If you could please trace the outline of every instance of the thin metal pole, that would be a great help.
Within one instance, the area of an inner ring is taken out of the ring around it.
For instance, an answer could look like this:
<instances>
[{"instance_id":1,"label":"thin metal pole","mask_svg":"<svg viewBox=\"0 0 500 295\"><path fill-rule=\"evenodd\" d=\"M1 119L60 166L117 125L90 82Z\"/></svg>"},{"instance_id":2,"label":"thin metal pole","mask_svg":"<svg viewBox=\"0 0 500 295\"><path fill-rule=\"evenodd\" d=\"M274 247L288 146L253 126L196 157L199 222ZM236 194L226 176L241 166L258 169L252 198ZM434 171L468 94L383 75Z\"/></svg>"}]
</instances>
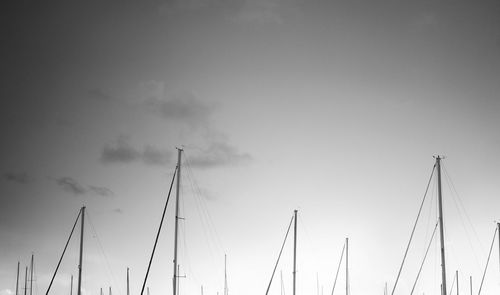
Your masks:
<instances>
[{"instance_id":1,"label":"thin metal pole","mask_svg":"<svg viewBox=\"0 0 500 295\"><path fill-rule=\"evenodd\" d=\"M472 281L472 276L470 276L470 294L473 295L473 289L472 286L473 288Z\"/></svg>"},{"instance_id":2,"label":"thin metal pole","mask_svg":"<svg viewBox=\"0 0 500 295\"><path fill-rule=\"evenodd\" d=\"M34 258L34 254L32 254L31 258L30 275L30 295L32 295L33 276L33 272Z\"/></svg>"},{"instance_id":3,"label":"thin metal pole","mask_svg":"<svg viewBox=\"0 0 500 295\"><path fill-rule=\"evenodd\" d=\"M349 280L348 263L348 241L349 241L347 237L346 239L346 295L349 295Z\"/></svg>"},{"instance_id":4,"label":"thin metal pole","mask_svg":"<svg viewBox=\"0 0 500 295\"><path fill-rule=\"evenodd\" d=\"M84 223L85 211L85 207L84 205L81 209L81 226L80 245L79 262L78 271L79 269L78 280L78 288L77 295L81 295L81 281L83 264L83 250L84 230Z\"/></svg>"},{"instance_id":5,"label":"thin metal pole","mask_svg":"<svg viewBox=\"0 0 500 295\"><path fill-rule=\"evenodd\" d=\"M73 275L71 275L70 291L70 295L72 295L73 285ZM101 289L101 295L102 295L102 287Z\"/></svg>"},{"instance_id":6,"label":"thin metal pole","mask_svg":"<svg viewBox=\"0 0 500 295\"><path fill-rule=\"evenodd\" d=\"M442 202L442 198L441 177L441 169L440 164L442 159L439 155L436 158L436 164L438 175L437 173L438 179L438 196L439 214L440 236L440 241L441 249L440 247L441 256L442 278L442 294L447 295L446 280L446 269L445 256L444 233L444 226Z\"/></svg>"},{"instance_id":7,"label":"thin metal pole","mask_svg":"<svg viewBox=\"0 0 500 295\"><path fill-rule=\"evenodd\" d=\"M293 262L293 295L296 295L296 257L297 239L297 210L294 210L294 243Z\"/></svg>"},{"instance_id":8,"label":"thin metal pole","mask_svg":"<svg viewBox=\"0 0 500 295\"><path fill-rule=\"evenodd\" d=\"M110 287L109 285L109 295L112 295L111 285Z\"/></svg>"},{"instance_id":9,"label":"thin metal pole","mask_svg":"<svg viewBox=\"0 0 500 295\"><path fill-rule=\"evenodd\" d=\"M500 261L500 222L497 222L497 228L499 233L498 237L499 245L499 263Z\"/></svg>"},{"instance_id":10,"label":"thin metal pole","mask_svg":"<svg viewBox=\"0 0 500 295\"><path fill-rule=\"evenodd\" d=\"M174 261L173 259L174 266L173 273L174 271L173 278L173 295L177 295L177 289L178 263L177 258L178 236L178 231L179 209L179 199L180 189L181 167L181 159L182 149L177 148L178 152L177 171L176 194L176 198L175 221L174 244Z\"/></svg>"},{"instance_id":11,"label":"thin metal pole","mask_svg":"<svg viewBox=\"0 0 500 295\"><path fill-rule=\"evenodd\" d=\"M127 295L130 295L129 284L129 269L127 266Z\"/></svg>"},{"instance_id":12,"label":"thin metal pole","mask_svg":"<svg viewBox=\"0 0 500 295\"><path fill-rule=\"evenodd\" d=\"M20 263L18 260L17 269L16 284L16 291L15 295L18 295L19 278Z\"/></svg>"},{"instance_id":13,"label":"thin metal pole","mask_svg":"<svg viewBox=\"0 0 500 295\"><path fill-rule=\"evenodd\" d=\"M27 295L27 282L28 272L28 268L26 265L25 270L25 284L24 291L24 295Z\"/></svg>"},{"instance_id":14,"label":"thin metal pole","mask_svg":"<svg viewBox=\"0 0 500 295\"><path fill-rule=\"evenodd\" d=\"M458 270L456 270L456 275L457 289L457 295L459 295L459 279Z\"/></svg>"},{"instance_id":15,"label":"thin metal pole","mask_svg":"<svg viewBox=\"0 0 500 295\"><path fill-rule=\"evenodd\" d=\"M103 290L101 286L100 291L100 295L103 295Z\"/></svg>"},{"instance_id":16,"label":"thin metal pole","mask_svg":"<svg viewBox=\"0 0 500 295\"><path fill-rule=\"evenodd\" d=\"M224 295L228 295L227 277L227 256L225 253L224 258Z\"/></svg>"}]
</instances>

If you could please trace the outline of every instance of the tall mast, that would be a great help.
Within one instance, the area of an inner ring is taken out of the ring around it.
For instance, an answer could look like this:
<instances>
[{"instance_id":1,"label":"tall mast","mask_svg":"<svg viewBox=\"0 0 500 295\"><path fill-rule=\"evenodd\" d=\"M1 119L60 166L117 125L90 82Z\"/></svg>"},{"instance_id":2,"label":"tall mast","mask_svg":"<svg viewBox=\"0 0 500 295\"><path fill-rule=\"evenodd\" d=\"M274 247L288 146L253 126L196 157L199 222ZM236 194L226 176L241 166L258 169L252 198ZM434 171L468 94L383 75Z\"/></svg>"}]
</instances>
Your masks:
<instances>
[{"instance_id":1,"label":"tall mast","mask_svg":"<svg viewBox=\"0 0 500 295\"><path fill-rule=\"evenodd\" d=\"M296 295L296 257L297 239L297 210L294 210L294 242L293 261L293 295Z\"/></svg>"},{"instance_id":2,"label":"tall mast","mask_svg":"<svg viewBox=\"0 0 500 295\"><path fill-rule=\"evenodd\" d=\"M284 286L283 277L282 270L280 271L281 281L281 293L279 294L284 295Z\"/></svg>"},{"instance_id":3,"label":"tall mast","mask_svg":"<svg viewBox=\"0 0 500 295\"><path fill-rule=\"evenodd\" d=\"M130 295L129 284L129 269L127 266L127 295Z\"/></svg>"},{"instance_id":4,"label":"tall mast","mask_svg":"<svg viewBox=\"0 0 500 295\"><path fill-rule=\"evenodd\" d=\"M349 293L349 280L348 263L348 239L347 237L345 242L346 244L346 295L350 294Z\"/></svg>"},{"instance_id":5,"label":"tall mast","mask_svg":"<svg viewBox=\"0 0 500 295\"><path fill-rule=\"evenodd\" d=\"M228 291L227 278L227 256L225 253L224 268L224 295L228 295Z\"/></svg>"},{"instance_id":6,"label":"tall mast","mask_svg":"<svg viewBox=\"0 0 500 295\"><path fill-rule=\"evenodd\" d=\"M85 211L85 207L84 205L81 209L81 229L80 242L79 261L78 272L79 270L78 279L78 286L77 295L81 295L81 287L82 267L83 249L84 229L84 223Z\"/></svg>"},{"instance_id":7,"label":"tall mast","mask_svg":"<svg viewBox=\"0 0 500 295\"><path fill-rule=\"evenodd\" d=\"M34 259L34 255L33 252L31 257L30 272L30 295L32 295L33 276L33 271Z\"/></svg>"},{"instance_id":8,"label":"tall mast","mask_svg":"<svg viewBox=\"0 0 500 295\"><path fill-rule=\"evenodd\" d=\"M71 275L70 291L70 295L72 295L73 285L73 275ZM101 289L101 295L102 295L102 287Z\"/></svg>"},{"instance_id":9,"label":"tall mast","mask_svg":"<svg viewBox=\"0 0 500 295\"><path fill-rule=\"evenodd\" d=\"M177 147L178 152L177 171L176 194L176 201L175 218L175 222L174 245L174 258L173 263L174 261L173 288L173 295L177 295L177 280L178 272L177 274L178 269L177 265L178 265L177 257L178 237L179 203L180 184L181 172L181 157L182 149L178 148Z\"/></svg>"},{"instance_id":10,"label":"tall mast","mask_svg":"<svg viewBox=\"0 0 500 295\"><path fill-rule=\"evenodd\" d=\"M436 158L436 164L438 175L437 173L438 179L438 195L439 217L440 239L440 245L442 273L442 295L447 295L446 280L445 254L444 235L444 225L443 216L442 199L441 176L441 168L440 164L442 159L439 155Z\"/></svg>"},{"instance_id":11,"label":"tall mast","mask_svg":"<svg viewBox=\"0 0 500 295\"><path fill-rule=\"evenodd\" d=\"M456 270L456 275L457 289L457 295L459 295L459 281L458 270Z\"/></svg>"},{"instance_id":12,"label":"tall mast","mask_svg":"<svg viewBox=\"0 0 500 295\"><path fill-rule=\"evenodd\" d=\"M101 286L100 291L100 295L103 295L103 290Z\"/></svg>"},{"instance_id":13,"label":"tall mast","mask_svg":"<svg viewBox=\"0 0 500 295\"><path fill-rule=\"evenodd\" d=\"M499 235L498 234L499 240L499 255L500 253L500 222L497 222L497 224ZM499 263L500 261L500 254L499 256Z\"/></svg>"},{"instance_id":14,"label":"tall mast","mask_svg":"<svg viewBox=\"0 0 500 295\"><path fill-rule=\"evenodd\" d=\"M26 265L25 270L25 284L24 291L24 295L27 295L27 282L28 272L28 268Z\"/></svg>"},{"instance_id":15,"label":"tall mast","mask_svg":"<svg viewBox=\"0 0 500 295\"><path fill-rule=\"evenodd\" d=\"M18 295L19 278L20 263L18 260L17 269L16 284L16 291L15 295Z\"/></svg>"},{"instance_id":16,"label":"tall mast","mask_svg":"<svg viewBox=\"0 0 500 295\"><path fill-rule=\"evenodd\" d=\"M109 295L112 295L112 290L110 285L109 288Z\"/></svg>"}]
</instances>

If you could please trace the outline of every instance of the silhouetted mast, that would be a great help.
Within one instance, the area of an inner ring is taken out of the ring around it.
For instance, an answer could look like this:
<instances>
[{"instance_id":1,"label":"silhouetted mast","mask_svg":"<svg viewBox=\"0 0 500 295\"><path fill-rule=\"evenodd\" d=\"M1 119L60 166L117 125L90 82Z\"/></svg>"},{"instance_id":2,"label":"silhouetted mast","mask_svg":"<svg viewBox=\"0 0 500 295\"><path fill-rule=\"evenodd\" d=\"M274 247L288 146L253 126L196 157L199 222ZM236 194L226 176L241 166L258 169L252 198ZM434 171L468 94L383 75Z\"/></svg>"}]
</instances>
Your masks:
<instances>
[{"instance_id":1,"label":"silhouetted mast","mask_svg":"<svg viewBox=\"0 0 500 295\"><path fill-rule=\"evenodd\" d=\"M178 268L177 253L178 241L178 237L179 203L180 184L181 172L181 157L182 149L178 148L177 147L178 153L177 171L176 194L176 203L175 216L174 251L174 261L173 259L174 264L173 285L173 295L177 295L177 284Z\"/></svg>"},{"instance_id":2,"label":"silhouetted mast","mask_svg":"<svg viewBox=\"0 0 500 295\"><path fill-rule=\"evenodd\" d=\"M456 274L457 288L457 295L459 295L459 279L458 270L456 270Z\"/></svg>"},{"instance_id":3,"label":"silhouetted mast","mask_svg":"<svg viewBox=\"0 0 500 295\"><path fill-rule=\"evenodd\" d=\"M297 239L297 210L294 210L294 243L293 262L293 295L296 295L296 257Z\"/></svg>"},{"instance_id":4,"label":"silhouetted mast","mask_svg":"<svg viewBox=\"0 0 500 295\"><path fill-rule=\"evenodd\" d=\"M72 295L73 283L73 275L71 275L70 290L70 295ZM101 295L102 295L102 287L101 289Z\"/></svg>"},{"instance_id":5,"label":"silhouetted mast","mask_svg":"<svg viewBox=\"0 0 500 295\"><path fill-rule=\"evenodd\" d=\"M473 287L472 282L472 276L470 276L470 294L472 295L473 294L473 290L472 285Z\"/></svg>"},{"instance_id":6,"label":"silhouetted mast","mask_svg":"<svg viewBox=\"0 0 500 295\"><path fill-rule=\"evenodd\" d=\"M499 263L500 261L500 222L497 222L497 226L499 235L498 234L499 240L498 238L499 244Z\"/></svg>"},{"instance_id":7,"label":"silhouetted mast","mask_svg":"<svg viewBox=\"0 0 500 295\"><path fill-rule=\"evenodd\" d=\"M348 263L348 238L346 238L346 295L349 295L349 280Z\"/></svg>"},{"instance_id":8,"label":"silhouetted mast","mask_svg":"<svg viewBox=\"0 0 500 295\"><path fill-rule=\"evenodd\" d=\"M34 255L33 253L31 257L30 270L30 295L32 295L33 276L33 271L34 259Z\"/></svg>"},{"instance_id":9,"label":"silhouetted mast","mask_svg":"<svg viewBox=\"0 0 500 295\"><path fill-rule=\"evenodd\" d=\"M20 264L20 263L18 260L17 269L16 284L16 290L15 295L18 295L19 278Z\"/></svg>"},{"instance_id":10,"label":"silhouetted mast","mask_svg":"<svg viewBox=\"0 0 500 295\"><path fill-rule=\"evenodd\" d=\"M440 163L442 158L438 155L436 158L436 164L438 175L437 173L438 179L438 196L439 216L440 238L440 245L442 273L442 294L447 295L446 280L445 248L444 241L444 226L442 202L442 198L441 177L441 170Z\"/></svg>"},{"instance_id":11,"label":"silhouetted mast","mask_svg":"<svg viewBox=\"0 0 500 295\"><path fill-rule=\"evenodd\" d=\"M130 295L129 284L129 269L127 266L127 295Z\"/></svg>"},{"instance_id":12,"label":"silhouetted mast","mask_svg":"<svg viewBox=\"0 0 500 295\"><path fill-rule=\"evenodd\" d=\"M81 281L83 264L83 250L84 230L84 223L85 211L85 207L84 205L81 209L81 230L80 243L79 260L79 264L78 268L79 272L78 277L78 288L77 295L81 295Z\"/></svg>"},{"instance_id":13,"label":"silhouetted mast","mask_svg":"<svg viewBox=\"0 0 500 295\"><path fill-rule=\"evenodd\" d=\"M27 283L28 277L27 279L28 275L28 268L26 265L25 270L25 284L24 291L24 295L27 295Z\"/></svg>"},{"instance_id":14,"label":"silhouetted mast","mask_svg":"<svg viewBox=\"0 0 500 295\"><path fill-rule=\"evenodd\" d=\"M228 295L228 291L227 278L227 256L225 253L224 268L224 295Z\"/></svg>"}]
</instances>

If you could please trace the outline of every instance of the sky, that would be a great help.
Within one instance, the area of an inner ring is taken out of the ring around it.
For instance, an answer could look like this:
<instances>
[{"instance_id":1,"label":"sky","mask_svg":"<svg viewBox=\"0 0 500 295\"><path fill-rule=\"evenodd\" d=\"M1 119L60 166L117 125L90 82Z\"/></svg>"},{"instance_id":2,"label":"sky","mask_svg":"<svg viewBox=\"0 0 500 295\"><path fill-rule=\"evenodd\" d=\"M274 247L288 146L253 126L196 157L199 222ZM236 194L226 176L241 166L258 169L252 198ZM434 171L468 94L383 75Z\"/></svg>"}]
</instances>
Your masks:
<instances>
[{"instance_id":1,"label":"sky","mask_svg":"<svg viewBox=\"0 0 500 295\"><path fill-rule=\"evenodd\" d=\"M454 272L459 271L460 292L469 292L469 275L477 293L500 210L500 97L500 2L492 1L245 0L39 1L22 0L2 4L0 32L2 43L0 130L0 295L15 295L17 261L21 264L21 280L32 253L35 257L34 295L44 294L81 206L86 206L83 281L83 295L96 295L112 286L113 294L126 295L126 268L130 268L131 294L139 294L177 160L177 147L182 147L179 253L180 294L208 294L223 293L225 253L230 295L264 294L293 210L298 209L297 252L297 294L330 294L345 238L349 237L349 268L350 294L382 294L386 282L391 290L437 155L443 155L443 192L448 291L453 283ZM437 219L437 183L433 177L395 295L410 292ZM174 204L171 198L148 281L151 295L172 293ZM440 274L439 247L437 233L431 244L415 293L439 294ZM77 276L79 231L75 231L50 293L59 295L70 294L70 275ZM281 294L281 272L286 295L292 292L292 239L288 239L269 294ZM499 247L497 239L481 293L492 294L500 292ZM345 271L340 272L335 294L344 294Z\"/></svg>"}]
</instances>

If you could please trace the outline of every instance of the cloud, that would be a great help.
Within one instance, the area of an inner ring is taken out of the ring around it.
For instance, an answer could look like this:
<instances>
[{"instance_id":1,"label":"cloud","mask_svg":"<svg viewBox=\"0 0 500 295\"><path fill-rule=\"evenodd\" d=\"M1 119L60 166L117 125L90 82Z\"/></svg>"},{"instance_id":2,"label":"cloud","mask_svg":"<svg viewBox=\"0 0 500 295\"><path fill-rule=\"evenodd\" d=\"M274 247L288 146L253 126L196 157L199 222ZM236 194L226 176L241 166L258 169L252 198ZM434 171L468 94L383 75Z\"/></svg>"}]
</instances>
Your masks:
<instances>
[{"instance_id":1,"label":"cloud","mask_svg":"<svg viewBox=\"0 0 500 295\"><path fill-rule=\"evenodd\" d=\"M8 172L4 174L3 177L5 180L14 182L22 184L26 184L33 181L33 178L26 173L24 172L16 173L12 172Z\"/></svg>"},{"instance_id":2,"label":"cloud","mask_svg":"<svg viewBox=\"0 0 500 295\"><path fill-rule=\"evenodd\" d=\"M62 177L55 180L57 185L63 189L64 191L69 192L75 195L84 195L89 193L100 196L107 197L113 196L115 194L108 188L99 186L87 185L83 185L78 182L74 179L70 177Z\"/></svg>"},{"instance_id":3,"label":"cloud","mask_svg":"<svg viewBox=\"0 0 500 295\"><path fill-rule=\"evenodd\" d=\"M214 106L203 102L198 99L194 93L188 91L184 91L175 93L167 94L164 82L154 81L143 83L143 93L144 99L142 105L147 111L169 121L187 124L189 126L193 128L208 127L209 119L213 112Z\"/></svg>"},{"instance_id":4,"label":"cloud","mask_svg":"<svg viewBox=\"0 0 500 295\"><path fill-rule=\"evenodd\" d=\"M113 196L114 194L111 190L105 187L89 186L88 187L88 191L100 196L107 197Z\"/></svg>"},{"instance_id":5,"label":"cloud","mask_svg":"<svg viewBox=\"0 0 500 295\"><path fill-rule=\"evenodd\" d=\"M102 151L101 156L101 161L104 163L129 163L137 160L141 156L139 151L138 151L129 145L126 138L121 135L116 142L116 144L112 146L105 146Z\"/></svg>"},{"instance_id":6,"label":"cloud","mask_svg":"<svg viewBox=\"0 0 500 295\"><path fill-rule=\"evenodd\" d=\"M101 161L106 164L109 163L129 163L141 161L147 165L157 165L162 166L171 163L173 152L168 150L160 149L150 145L145 146L142 151L131 146L128 142L127 138L123 136L120 136L114 145L108 145L104 147L101 153Z\"/></svg>"},{"instance_id":7,"label":"cloud","mask_svg":"<svg viewBox=\"0 0 500 295\"><path fill-rule=\"evenodd\" d=\"M72 193L76 195L81 195L86 193L87 189L72 178L70 177L61 177L63 178L56 179L56 183L65 191Z\"/></svg>"},{"instance_id":8,"label":"cloud","mask_svg":"<svg viewBox=\"0 0 500 295\"><path fill-rule=\"evenodd\" d=\"M144 150L142 154L142 159L145 164L154 165L163 165L167 164L171 162L173 153L171 151L165 150L161 150L149 145L144 148Z\"/></svg>"},{"instance_id":9,"label":"cloud","mask_svg":"<svg viewBox=\"0 0 500 295\"><path fill-rule=\"evenodd\" d=\"M15 293L10 289L2 289L4 290L0 290L0 295L12 295Z\"/></svg>"},{"instance_id":10,"label":"cloud","mask_svg":"<svg viewBox=\"0 0 500 295\"><path fill-rule=\"evenodd\" d=\"M112 96L107 93L103 90L99 88L95 88L97 89L92 89L87 92L88 96L93 99L97 100L106 101L112 100Z\"/></svg>"},{"instance_id":11,"label":"cloud","mask_svg":"<svg viewBox=\"0 0 500 295\"><path fill-rule=\"evenodd\" d=\"M189 162L192 167L203 168L210 168L223 166L234 165L245 163L252 159L251 154L239 152L236 147L224 142L214 142L209 145L209 147L203 150L197 155L190 158Z\"/></svg>"}]
</instances>

